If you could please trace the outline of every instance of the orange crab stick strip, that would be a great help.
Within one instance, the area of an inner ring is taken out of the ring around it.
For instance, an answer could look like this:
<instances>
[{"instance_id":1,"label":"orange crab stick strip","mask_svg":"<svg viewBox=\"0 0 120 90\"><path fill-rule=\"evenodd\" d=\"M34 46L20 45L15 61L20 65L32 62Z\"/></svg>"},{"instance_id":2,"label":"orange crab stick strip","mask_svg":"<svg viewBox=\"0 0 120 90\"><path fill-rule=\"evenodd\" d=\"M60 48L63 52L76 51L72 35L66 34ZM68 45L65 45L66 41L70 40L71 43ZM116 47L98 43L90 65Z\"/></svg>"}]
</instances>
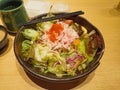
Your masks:
<instances>
[{"instance_id":1,"label":"orange crab stick strip","mask_svg":"<svg viewBox=\"0 0 120 90\"><path fill-rule=\"evenodd\" d=\"M63 22L69 25L70 25L74 22L71 20L64 20Z\"/></svg>"},{"instance_id":2,"label":"orange crab stick strip","mask_svg":"<svg viewBox=\"0 0 120 90\"><path fill-rule=\"evenodd\" d=\"M73 43L73 44L77 46L78 44L79 46L80 40L79 38L78 38L76 38Z\"/></svg>"}]
</instances>

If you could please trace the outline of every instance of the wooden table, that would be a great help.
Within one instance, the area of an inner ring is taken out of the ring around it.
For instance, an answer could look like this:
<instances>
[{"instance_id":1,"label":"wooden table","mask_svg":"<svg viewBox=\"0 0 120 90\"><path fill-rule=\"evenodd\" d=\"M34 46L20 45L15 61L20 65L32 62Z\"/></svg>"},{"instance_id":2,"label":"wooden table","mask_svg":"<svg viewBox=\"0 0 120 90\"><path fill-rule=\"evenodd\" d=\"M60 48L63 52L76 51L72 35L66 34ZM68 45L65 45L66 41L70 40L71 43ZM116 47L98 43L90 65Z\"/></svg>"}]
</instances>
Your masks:
<instances>
[{"instance_id":1,"label":"wooden table","mask_svg":"<svg viewBox=\"0 0 120 90\"><path fill-rule=\"evenodd\" d=\"M83 10L86 13L82 16L85 17L87 19L99 29L103 35L103 36L105 40L105 44L106 46L104 56L102 57L100 66L96 69L94 73L93 73L81 84L73 88L72 90L120 90L120 12L119 12L114 9L120 0L57 0L55 1L60 1L65 3L69 5L71 11ZM14 54L13 49L14 36L10 36L9 34L9 45L7 49L4 53L0 55L0 90L46 90L40 86L39 86L30 80L22 68L19 64ZM27 0L23 0L26 2L27 4ZM1 21L0 24L2 24Z\"/></svg>"}]
</instances>

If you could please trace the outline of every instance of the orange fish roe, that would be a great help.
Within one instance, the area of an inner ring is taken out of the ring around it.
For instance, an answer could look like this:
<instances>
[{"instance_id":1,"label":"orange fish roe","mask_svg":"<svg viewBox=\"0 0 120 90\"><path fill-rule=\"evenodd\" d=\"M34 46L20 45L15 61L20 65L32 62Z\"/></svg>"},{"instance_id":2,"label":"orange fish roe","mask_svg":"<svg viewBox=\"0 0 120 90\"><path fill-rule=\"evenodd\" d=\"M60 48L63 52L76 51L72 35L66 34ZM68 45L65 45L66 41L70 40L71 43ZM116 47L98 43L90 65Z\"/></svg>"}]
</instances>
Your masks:
<instances>
[{"instance_id":1,"label":"orange fish roe","mask_svg":"<svg viewBox=\"0 0 120 90\"><path fill-rule=\"evenodd\" d=\"M55 42L55 41L60 34L60 32L64 30L63 26L59 23L55 23L57 24L53 24L51 28L47 33L47 34L49 37L50 41Z\"/></svg>"}]
</instances>

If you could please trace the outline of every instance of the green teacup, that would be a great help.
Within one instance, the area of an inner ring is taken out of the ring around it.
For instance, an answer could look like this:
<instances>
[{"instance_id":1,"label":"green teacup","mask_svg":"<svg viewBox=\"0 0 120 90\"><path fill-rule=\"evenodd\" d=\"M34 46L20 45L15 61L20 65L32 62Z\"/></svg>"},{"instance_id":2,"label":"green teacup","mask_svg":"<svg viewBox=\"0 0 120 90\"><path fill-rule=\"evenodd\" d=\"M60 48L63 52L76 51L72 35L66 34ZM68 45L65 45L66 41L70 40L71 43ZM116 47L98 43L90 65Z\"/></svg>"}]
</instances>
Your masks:
<instances>
[{"instance_id":1,"label":"green teacup","mask_svg":"<svg viewBox=\"0 0 120 90\"><path fill-rule=\"evenodd\" d=\"M28 21L29 19L28 15L23 4L23 1L21 0L0 0L0 16L2 20L4 25L8 28L8 32L14 34L16 34L19 29L18 25L24 23Z\"/></svg>"}]
</instances>

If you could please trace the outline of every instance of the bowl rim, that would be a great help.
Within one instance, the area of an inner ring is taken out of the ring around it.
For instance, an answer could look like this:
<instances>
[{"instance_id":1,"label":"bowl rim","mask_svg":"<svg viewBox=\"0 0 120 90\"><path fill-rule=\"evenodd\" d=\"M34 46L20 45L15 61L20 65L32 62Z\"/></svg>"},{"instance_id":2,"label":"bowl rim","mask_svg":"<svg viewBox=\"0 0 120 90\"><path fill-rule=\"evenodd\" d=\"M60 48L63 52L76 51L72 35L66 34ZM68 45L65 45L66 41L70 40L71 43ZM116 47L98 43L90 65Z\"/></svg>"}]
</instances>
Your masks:
<instances>
[{"instance_id":1,"label":"bowl rim","mask_svg":"<svg viewBox=\"0 0 120 90\"><path fill-rule=\"evenodd\" d=\"M0 42L0 43L4 41L6 39L7 35L7 30L4 26L0 25L0 30L4 32L5 34L3 38Z\"/></svg>"},{"instance_id":2,"label":"bowl rim","mask_svg":"<svg viewBox=\"0 0 120 90\"><path fill-rule=\"evenodd\" d=\"M1 46L0 47L1 50L6 44L7 34L7 30L4 26L0 25L0 30L4 32L5 35L4 36L0 42Z\"/></svg>"},{"instance_id":3,"label":"bowl rim","mask_svg":"<svg viewBox=\"0 0 120 90\"><path fill-rule=\"evenodd\" d=\"M25 71L29 73L33 76L39 79L41 79L47 81L57 82L60 83L64 81L65 82L70 82L83 77L87 76L99 66L100 62L99 62L102 57L104 53L105 45L103 37L100 31L92 24L86 19L84 17L78 16L79 17L85 20L91 25L95 28L96 28L96 29L100 36L102 40L102 44L103 42L102 46L103 45L101 53L97 59L96 63L94 63L90 70L82 74L70 77L66 78L55 78L47 77L41 74L39 74L33 71L27 67L26 66L24 63L23 59L22 61L21 59L17 54L15 50L16 46L17 48L16 43L18 35L20 32L24 27L25 26L22 26L16 35L14 41L14 50L15 56L16 56L19 63L21 64ZM47 14L47 13L43 14L42 14L35 17L30 20L28 21L30 21L39 17L41 17ZM56 14L60 14L62 13L58 13ZM57 13L52 13L55 14Z\"/></svg>"}]
</instances>

